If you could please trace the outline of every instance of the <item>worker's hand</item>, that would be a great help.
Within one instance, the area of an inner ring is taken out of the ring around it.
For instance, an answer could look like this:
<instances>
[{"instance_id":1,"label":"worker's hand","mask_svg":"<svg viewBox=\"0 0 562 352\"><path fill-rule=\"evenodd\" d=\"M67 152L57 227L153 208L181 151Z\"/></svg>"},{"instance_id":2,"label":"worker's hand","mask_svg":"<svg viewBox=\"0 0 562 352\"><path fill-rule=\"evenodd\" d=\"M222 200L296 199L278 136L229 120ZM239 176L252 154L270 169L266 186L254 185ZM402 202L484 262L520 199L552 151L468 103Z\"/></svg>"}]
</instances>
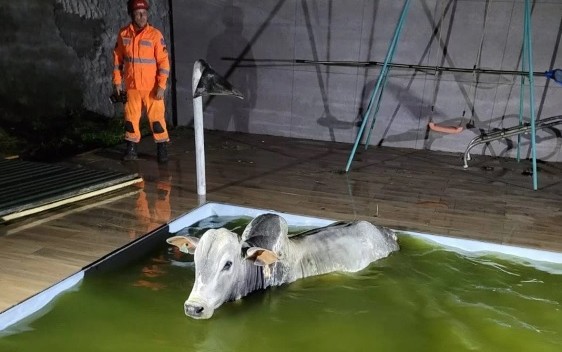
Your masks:
<instances>
[{"instance_id":1,"label":"worker's hand","mask_svg":"<svg viewBox=\"0 0 562 352\"><path fill-rule=\"evenodd\" d=\"M162 100L164 96L165 89L161 87L158 86L156 91L155 98L157 100Z\"/></svg>"},{"instance_id":2,"label":"worker's hand","mask_svg":"<svg viewBox=\"0 0 562 352\"><path fill-rule=\"evenodd\" d=\"M114 90L116 94L116 95L120 95L122 91L122 87L121 84L115 84L114 86Z\"/></svg>"}]
</instances>

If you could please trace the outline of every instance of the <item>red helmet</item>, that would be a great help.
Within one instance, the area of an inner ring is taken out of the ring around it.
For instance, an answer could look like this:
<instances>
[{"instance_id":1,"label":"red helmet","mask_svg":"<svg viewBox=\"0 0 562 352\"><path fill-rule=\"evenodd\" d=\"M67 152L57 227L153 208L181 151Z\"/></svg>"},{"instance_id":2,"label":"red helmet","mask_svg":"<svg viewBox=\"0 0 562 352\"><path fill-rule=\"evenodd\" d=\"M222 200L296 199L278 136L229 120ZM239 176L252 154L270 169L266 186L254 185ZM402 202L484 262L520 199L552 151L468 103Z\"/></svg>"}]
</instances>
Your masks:
<instances>
[{"instance_id":1,"label":"red helmet","mask_svg":"<svg viewBox=\"0 0 562 352\"><path fill-rule=\"evenodd\" d=\"M136 10L143 9L147 10L149 9L149 5L147 1L145 0L129 0L128 3L128 10L129 14L131 14Z\"/></svg>"}]
</instances>

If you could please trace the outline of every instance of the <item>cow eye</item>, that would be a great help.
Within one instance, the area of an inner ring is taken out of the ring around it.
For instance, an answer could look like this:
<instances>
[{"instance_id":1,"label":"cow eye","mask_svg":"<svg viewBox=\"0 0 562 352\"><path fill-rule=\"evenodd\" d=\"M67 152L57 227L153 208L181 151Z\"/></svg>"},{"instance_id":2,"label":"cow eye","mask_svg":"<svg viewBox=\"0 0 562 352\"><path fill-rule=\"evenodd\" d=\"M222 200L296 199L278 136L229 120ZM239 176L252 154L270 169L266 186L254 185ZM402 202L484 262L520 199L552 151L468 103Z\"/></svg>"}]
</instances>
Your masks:
<instances>
[{"instance_id":1,"label":"cow eye","mask_svg":"<svg viewBox=\"0 0 562 352\"><path fill-rule=\"evenodd\" d=\"M227 261L224 266L222 270L225 271L230 269L232 265L232 262L231 261Z\"/></svg>"}]
</instances>

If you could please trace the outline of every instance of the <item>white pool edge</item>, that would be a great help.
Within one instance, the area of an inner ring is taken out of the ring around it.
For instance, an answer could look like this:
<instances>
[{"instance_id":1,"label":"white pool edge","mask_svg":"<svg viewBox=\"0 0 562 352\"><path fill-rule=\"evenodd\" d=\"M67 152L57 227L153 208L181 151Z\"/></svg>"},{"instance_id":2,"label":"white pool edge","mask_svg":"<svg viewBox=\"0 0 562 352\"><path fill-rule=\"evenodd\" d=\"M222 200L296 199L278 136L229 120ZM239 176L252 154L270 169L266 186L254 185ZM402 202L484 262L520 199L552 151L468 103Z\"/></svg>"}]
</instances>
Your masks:
<instances>
[{"instance_id":1,"label":"white pool edge","mask_svg":"<svg viewBox=\"0 0 562 352\"><path fill-rule=\"evenodd\" d=\"M404 231L398 231L416 237L422 238L453 249L457 249L461 251L476 254L496 253L528 259L535 261L540 261L558 264L562 264L562 253L528 248L514 246L510 245L498 244L473 240L442 236L416 232Z\"/></svg>"},{"instance_id":2,"label":"white pool edge","mask_svg":"<svg viewBox=\"0 0 562 352\"><path fill-rule=\"evenodd\" d=\"M435 243L446 249L460 253L465 255L478 256L490 255L497 256L526 265L534 267L535 269L558 275L562 275L562 253L501 244L436 235L407 231L397 231L408 235L419 238Z\"/></svg>"},{"instance_id":3,"label":"white pool edge","mask_svg":"<svg viewBox=\"0 0 562 352\"><path fill-rule=\"evenodd\" d=\"M466 253L471 253L475 255L499 253L505 255L529 260L538 269L552 272L547 266L540 263L562 264L562 253L553 252L499 244L408 231L397 231L397 232L431 241L449 249ZM328 225L337 220L315 217L309 217L295 214L279 212L274 210L259 209L227 204L215 203L207 203L179 217L168 224L170 233L174 233L197 222L202 219L212 216L244 216L255 217L264 213L273 213L283 216L290 226L303 227L319 227ZM86 270L82 270L1 313L0 314L0 332L35 313L49 304L59 294L75 286L83 279ZM562 274L562 267L558 273Z\"/></svg>"},{"instance_id":4,"label":"white pool edge","mask_svg":"<svg viewBox=\"0 0 562 352\"><path fill-rule=\"evenodd\" d=\"M83 270L66 278L45 290L8 309L0 314L0 332L1 332L10 326L37 312L46 306L61 293L70 289L80 283L84 276L84 272Z\"/></svg>"}]
</instances>

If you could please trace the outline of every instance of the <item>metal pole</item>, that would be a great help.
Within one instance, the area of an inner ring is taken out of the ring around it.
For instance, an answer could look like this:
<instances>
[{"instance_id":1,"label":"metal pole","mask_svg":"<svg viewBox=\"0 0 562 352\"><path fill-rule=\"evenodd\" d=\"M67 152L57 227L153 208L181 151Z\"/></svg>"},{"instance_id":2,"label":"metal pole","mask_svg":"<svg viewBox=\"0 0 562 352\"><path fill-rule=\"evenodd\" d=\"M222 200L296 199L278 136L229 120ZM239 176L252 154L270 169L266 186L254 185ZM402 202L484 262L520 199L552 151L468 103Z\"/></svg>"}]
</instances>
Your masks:
<instances>
[{"instance_id":1,"label":"metal pole","mask_svg":"<svg viewBox=\"0 0 562 352\"><path fill-rule=\"evenodd\" d=\"M365 145L365 150L367 150L371 140L372 132L373 131L380 106L380 102L381 102L385 87L386 87L387 79L386 75L385 74L384 82L380 91L378 95L378 97L375 110L373 114L373 120L370 127L367 137Z\"/></svg>"},{"instance_id":2,"label":"metal pole","mask_svg":"<svg viewBox=\"0 0 562 352\"><path fill-rule=\"evenodd\" d=\"M372 122L368 133L365 145L365 150L367 150L370 143L372 132L373 132L380 105L384 91L387 81L389 69L391 63L387 61L387 69L384 74L383 81L381 88L379 92L375 110L373 114ZM393 44L392 48L392 52L389 61L392 61L395 51L398 39L399 38L394 38L396 39ZM401 16L400 20L399 25L398 33L401 33L403 27L405 16Z\"/></svg>"},{"instance_id":3,"label":"metal pole","mask_svg":"<svg viewBox=\"0 0 562 352\"><path fill-rule=\"evenodd\" d=\"M203 110L202 97L200 96L196 98L193 98L194 120L195 147L196 157L197 192L199 199L199 204L205 203L206 199L206 187L205 164L204 137L203 114ZM194 63L192 78L192 96L194 95L203 71L203 66L199 60Z\"/></svg>"},{"instance_id":4,"label":"metal pole","mask_svg":"<svg viewBox=\"0 0 562 352\"><path fill-rule=\"evenodd\" d=\"M520 84L521 82L520 91L519 114L519 127L523 126L524 105L525 97L525 79L526 75L520 75ZM527 44L526 38L527 30L527 21L524 15L524 28L522 42L521 63L521 67L524 71L527 67L527 52L526 48ZM521 134L517 134L517 161L520 162L520 154Z\"/></svg>"},{"instance_id":5,"label":"metal pole","mask_svg":"<svg viewBox=\"0 0 562 352\"><path fill-rule=\"evenodd\" d=\"M529 98L531 122L531 138L532 158L533 180L533 189L537 191L538 185L537 169L536 160L536 139L535 116L534 81L534 77L532 73L533 69L532 40L532 34L531 11L530 0L525 0L525 16L526 38L526 44L527 58L529 77L528 75L529 83L529 92L530 96Z\"/></svg>"},{"instance_id":6,"label":"metal pole","mask_svg":"<svg viewBox=\"0 0 562 352\"><path fill-rule=\"evenodd\" d=\"M170 80L172 112L172 123L175 128L178 124L177 115L177 92L176 87L175 50L174 28L173 19L173 0L168 0L169 14L170 41L169 50L170 48L171 65Z\"/></svg>"},{"instance_id":7,"label":"metal pole","mask_svg":"<svg viewBox=\"0 0 562 352\"><path fill-rule=\"evenodd\" d=\"M492 75L505 75L526 76L530 73L526 71L474 68L470 68L420 65L416 64L387 63L389 68L410 69L421 71L433 71L459 73L487 74ZM256 63L253 65L240 65L238 66L251 67L261 66L258 63L264 63L265 67L269 65L273 66L277 63L284 64L328 65L341 66L351 66L355 67L360 66L364 67L373 66L383 66L385 62L371 61L336 61L332 60L328 61L322 60L311 60L297 59L293 60L275 59L240 59L241 62L249 62ZM533 76L539 76L544 77L548 76L547 72L533 72ZM235 61L235 58L225 57L220 58L226 61Z\"/></svg>"},{"instance_id":8,"label":"metal pole","mask_svg":"<svg viewBox=\"0 0 562 352\"><path fill-rule=\"evenodd\" d=\"M370 102L367 111L364 116L362 123L347 163L345 171L348 172L349 170L355 154L359 143L362 138L365 127L370 115L373 103L375 99L388 70L388 65L394 52L394 50L398 41L404 20L408 11L410 0L405 0L400 17L399 21L397 25L390 45L380 74L375 87L371 95Z\"/></svg>"}]
</instances>

